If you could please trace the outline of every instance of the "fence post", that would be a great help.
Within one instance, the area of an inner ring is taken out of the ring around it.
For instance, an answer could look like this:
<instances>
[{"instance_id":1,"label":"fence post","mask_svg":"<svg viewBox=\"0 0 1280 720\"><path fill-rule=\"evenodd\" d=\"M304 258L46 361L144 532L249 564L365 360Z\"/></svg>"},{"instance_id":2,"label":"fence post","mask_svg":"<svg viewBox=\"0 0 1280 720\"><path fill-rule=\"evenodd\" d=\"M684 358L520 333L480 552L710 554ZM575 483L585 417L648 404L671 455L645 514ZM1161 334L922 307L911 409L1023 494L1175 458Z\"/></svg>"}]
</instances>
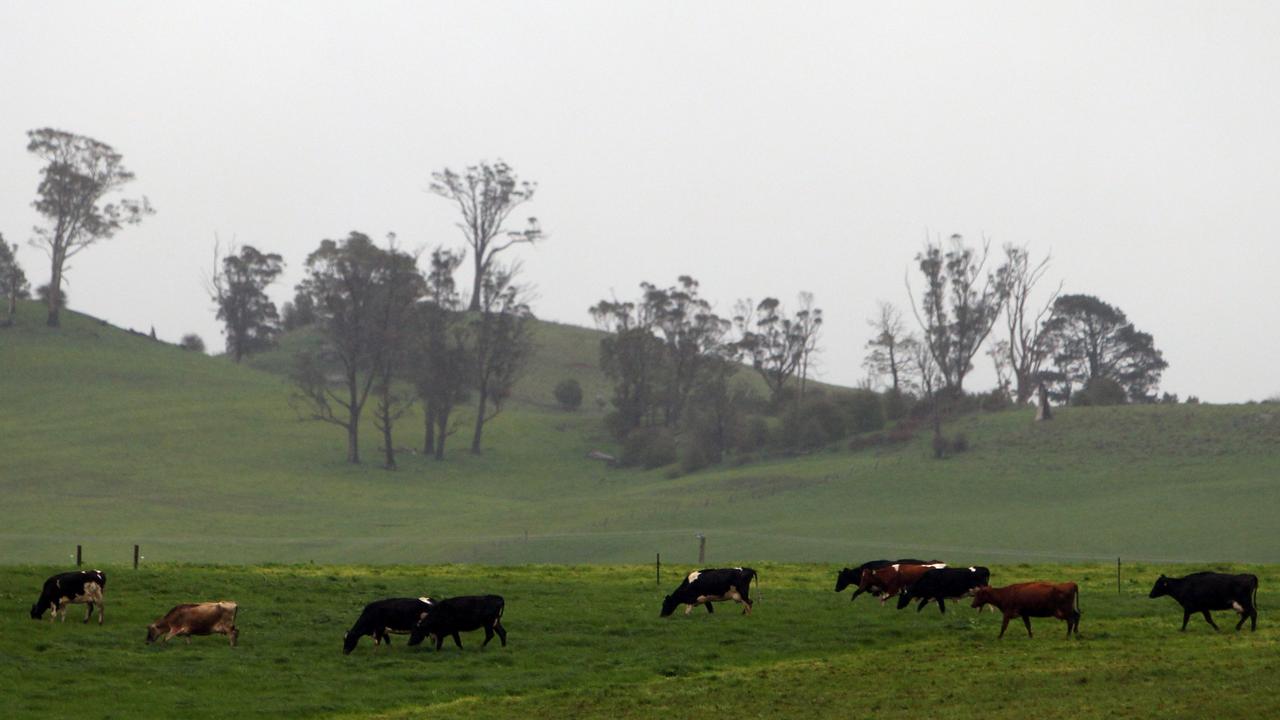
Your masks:
<instances>
[{"instance_id":1,"label":"fence post","mask_svg":"<svg viewBox=\"0 0 1280 720\"><path fill-rule=\"evenodd\" d=\"M1121 595L1121 559L1117 556L1117 593Z\"/></svg>"},{"instance_id":2,"label":"fence post","mask_svg":"<svg viewBox=\"0 0 1280 720\"><path fill-rule=\"evenodd\" d=\"M82 562L82 546L77 543L76 550L76 566L81 568Z\"/></svg>"},{"instance_id":3,"label":"fence post","mask_svg":"<svg viewBox=\"0 0 1280 720\"><path fill-rule=\"evenodd\" d=\"M140 553L140 549L138 544L133 544L133 569L138 570Z\"/></svg>"},{"instance_id":4,"label":"fence post","mask_svg":"<svg viewBox=\"0 0 1280 720\"><path fill-rule=\"evenodd\" d=\"M704 534L698 532L697 537L699 540L699 549L698 562L701 566L705 561L705 556L706 538Z\"/></svg>"},{"instance_id":5,"label":"fence post","mask_svg":"<svg viewBox=\"0 0 1280 720\"><path fill-rule=\"evenodd\" d=\"M655 566L656 570L656 585L661 586L661 568L660 553L656 553L656 562Z\"/></svg>"}]
</instances>

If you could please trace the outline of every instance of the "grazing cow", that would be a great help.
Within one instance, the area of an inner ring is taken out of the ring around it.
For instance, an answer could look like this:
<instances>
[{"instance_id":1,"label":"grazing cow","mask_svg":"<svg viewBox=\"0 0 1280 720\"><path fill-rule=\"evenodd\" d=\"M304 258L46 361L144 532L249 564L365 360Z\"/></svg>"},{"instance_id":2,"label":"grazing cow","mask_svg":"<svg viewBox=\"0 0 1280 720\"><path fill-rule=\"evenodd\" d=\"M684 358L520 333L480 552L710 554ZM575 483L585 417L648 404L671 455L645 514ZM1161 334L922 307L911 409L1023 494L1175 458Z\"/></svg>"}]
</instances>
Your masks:
<instances>
[{"instance_id":1,"label":"grazing cow","mask_svg":"<svg viewBox=\"0 0 1280 720\"><path fill-rule=\"evenodd\" d=\"M858 591L854 597L863 592L873 592L878 595L882 604L895 595L914 584L929 570L946 567L944 563L921 564L908 564L897 563L877 569L864 569L858 585Z\"/></svg>"},{"instance_id":2,"label":"grazing cow","mask_svg":"<svg viewBox=\"0 0 1280 720\"><path fill-rule=\"evenodd\" d=\"M1071 582L1061 583L1029 582L1015 584L1000 588L984 586L975 589L972 607L981 609L988 604L1000 609L1003 615L1003 622L999 637L1002 638L1011 619L1021 616L1030 638L1032 635L1030 617L1053 617L1067 621L1067 637L1074 631L1078 637L1080 615L1077 584Z\"/></svg>"},{"instance_id":3,"label":"grazing cow","mask_svg":"<svg viewBox=\"0 0 1280 720\"><path fill-rule=\"evenodd\" d=\"M461 596L432 602L425 617L420 620L412 631L408 644L412 646L418 645L428 634L434 637L437 651L441 650L444 638L450 635L459 649L463 648L459 632L483 629L485 633L483 647L497 634L503 647L506 647L506 632L501 623L505 602L501 596L495 595Z\"/></svg>"},{"instance_id":4,"label":"grazing cow","mask_svg":"<svg viewBox=\"0 0 1280 720\"><path fill-rule=\"evenodd\" d=\"M164 617L148 626L146 642L150 644L159 639L165 642L177 636L184 636L189 645L191 635L223 634L228 636L230 646L236 646L238 638L238 629L236 625L238 606L234 601L211 602L180 604L171 609Z\"/></svg>"},{"instance_id":5,"label":"grazing cow","mask_svg":"<svg viewBox=\"0 0 1280 720\"><path fill-rule=\"evenodd\" d=\"M355 649L361 637L372 635L375 647L385 641L387 645L391 644L390 633L409 634L425 616L435 601L427 597L418 598L389 598L372 602L366 605L355 623L344 637L343 648L344 654L349 654Z\"/></svg>"},{"instance_id":6,"label":"grazing cow","mask_svg":"<svg viewBox=\"0 0 1280 720\"><path fill-rule=\"evenodd\" d=\"M99 570L67 572L48 578L43 585L40 597L32 607L30 613L32 619L40 620L45 610L52 610L51 623L60 615L63 622L66 617L66 605L71 604L86 604L86 614L83 622L88 623L96 603L98 610L98 625L103 623L104 606L105 574Z\"/></svg>"},{"instance_id":7,"label":"grazing cow","mask_svg":"<svg viewBox=\"0 0 1280 720\"><path fill-rule=\"evenodd\" d=\"M941 613L945 613L945 600L955 600L970 595L979 587L989 585L990 572L988 568L979 566L964 568L941 568L931 569L924 573L919 580L900 594L897 606L899 610L905 608L912 600L919 599L917 612L921 611L930 600L936 601Z\"/></svg>"},{"instance_id":8,"label":"grazing cow","mask_svg":"<svg viewBox=\"0 0 1280 720\"><path fill-rule=\"evenodd\" d=\"M687 604L685 615L689 614L696 605L704 604L709 614L714 612L711 603L715 601L733 600L744 605L743 614L751 614L753 603L749 596L750 585L753 579L759 583L756 571L751 568L736 567L725 569L704 569L691 572L674 592L664 598L660 617L669 617L680 604Z\"/></svg>"},{"instance_id":9,"label":"grazing cow","mask_svg":"<svg viewBox=\"0 0 1280 720\"><path fill-rule=\"evenodd\" d=\"M1184 619L1181 630L1185 631L1192 613L1200 612L1208 623L1217 631L1218 627L1211 617L1210 610L1234 610L1241 616L1235 630L1239 631L1247 619L1251 621L1251 631L1256 631L1257 616L1256 599L1258 576L1251 574L1226 574L1211 572L1197 572L1178 579L1160 575L1148 597L1155 598L1167 595L1174 598L1184 609Z\"/></svg>"},{"instance_id":10,"label":"grazing cow","mask_svg":"<svg viewBox=\"0 0 1280 720\"><path fill-rule=\"evenodd\" d=\"M870 569L875 570L895 564L937 564L939 561L925 561L914 559L900 559L895 561L885 560L878 560L866 562L855 568L844 568L838 572L835 592L840 592L850 586L858 586L864 570ZM859 589L852 594L851 601L864 591Z\"/></svg>"}]
</instances>

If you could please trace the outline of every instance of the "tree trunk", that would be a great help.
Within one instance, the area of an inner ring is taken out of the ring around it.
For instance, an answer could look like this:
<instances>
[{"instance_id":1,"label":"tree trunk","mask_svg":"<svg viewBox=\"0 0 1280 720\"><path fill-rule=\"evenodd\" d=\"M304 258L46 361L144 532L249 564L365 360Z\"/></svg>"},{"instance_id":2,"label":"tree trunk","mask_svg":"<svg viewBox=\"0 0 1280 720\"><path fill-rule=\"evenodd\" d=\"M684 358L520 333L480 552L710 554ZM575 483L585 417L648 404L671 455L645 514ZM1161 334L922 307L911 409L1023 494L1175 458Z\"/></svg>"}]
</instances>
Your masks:
<instances>
[{"instance_id":1,"label":"tree trunk","mask_svg":"<svg viewBox=\"0 0 1280 720\"><path fill-rule=\"evenodd\" d=\"M484 267L482 252L476 251L473 258L475 267L475 273L473 285L473 291L468 310L472 312L480 311L481 292Z\"/></svg>"},{"instance_id":2,"label":"tree trunk","mask_svg":"<svg viewBox=\"0 0 1280 720\"><path fill-rule=\"evenodd\" d=\"M434 454L436 445L435 438L435 410L424 408L424 421L425 425L423 449L423 456Z\"/></svg>"},{"instance_id":3,"label":"tree trunk","mask_svg":"<svg viewBox=\"0 0 1280 720\"><path fill-rule=\"evenodd\" d=\"M393 470L397 468L392 436L392 421L388 413L384 413L382 418L384 449L384 469Z\"/></svg>"},{"instance_id":4,"label":"tree trunk","mask_svg":"<svg viewBox=\"0 0 1280 720\"><path fill-rule=\"evenodd\" d=\"M51 278L49 285L47 326L52 327L60 327L60 322L58 300L60 295L61 273L62 271L61 264L55 260L53 264Z\"/></svg>"},{"instance_id":5,"label":"tree trunk","mask_svg":"<svg viewBox=\"0 0 1280 720\"><path fill-rule=\"evenodd\" d=\"M476 419L471 447L471 453L478 456L481 452L481 446L482 432L485 420L484 414L487 403L487 388L483 386L479 390L479 400Z\"/></svg>"},{"instance_id":6,"label":"tree trunk","mask_svg":"<svg viewBox=\"0 0 1280 720\"><path fill-rule=\"evenodd\" d=\"M356 464L360 463L359 453L358 430L358 417L352 412L350 423L347 428L348 432L348 448L347 459L349 463Z\"/></svg>"},{"instance_id":7,"label":"tree trunk","mask_svg":"<svg viewBox=\"0 0 1280 720\"><path fill-rule=\"evenodd\" d=\"M1038 387L1039 400L1036 418L1037 421L1052 420L1052 413L1049 402L1047 389L1042 381Z\"/></svg>"},{"instance_id":8,"label":"tree trunk","mask_svg":"<svg viewBox=\"0 0 1280 720\"><path fill-rule=\"evenodd\" d=\"M438 425L438 429L434 456L436 460L441 461L445 459L445 447L447 436L447 431L449 412L447 409L437 413L436 422Z\"/></svg>"},{"instance_id":9,"label":"tree trunk","mask_svg":"<svg viewBox=\"0 0 1280 720\"><path fill-rule=\"evenodd\" d=\"M8 308L6 325L13 325L16 314L16 302L17 298L16 285L8 297Z\"/></svg>"}]
</instances>

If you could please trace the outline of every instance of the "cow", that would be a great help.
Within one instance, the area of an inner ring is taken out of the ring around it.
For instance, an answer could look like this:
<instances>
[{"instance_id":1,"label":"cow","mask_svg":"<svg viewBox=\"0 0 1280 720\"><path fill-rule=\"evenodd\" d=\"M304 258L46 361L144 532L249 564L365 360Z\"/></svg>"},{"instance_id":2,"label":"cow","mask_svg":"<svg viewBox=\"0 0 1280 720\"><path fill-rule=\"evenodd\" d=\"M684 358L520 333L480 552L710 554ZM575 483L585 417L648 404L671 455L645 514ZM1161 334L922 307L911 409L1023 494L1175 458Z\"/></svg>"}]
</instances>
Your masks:
<instances>
[{"instance_id":1,"label":"cow","mask_svg":"<svg viewBox=\"0 0 1280 720\"><path fill-rule=\"evenodd\" d=\"M699 604L704 604L709 614L714 612L711 603L715 601L733 600L744 605L743 614L750 615L753 603L749 596L750 585L753 580L759 583L756 571L751 568L736 567L724 569L702 569L691 572L674 592L664 597L660 617L669 617L680 604L686 604L686 616Z\"/></svg>"},{"instance_id":2,"label":"cow","mask_svg":"<svg viewBox=\"0 0 1280 720\"><path fill-rule=\"evenodd\" d=\"M496 595L460 596L432 602L425 616L414 626L407 645L416 646L428 635L434 636L437 651L441 650L444 638L450 635L459 649L463 647L459 636L460 632L483 629L485 633L484 648L496 633L501 643L505 648L507 634L501 623L505 605L503 597Z\"/></svg>"},{"instance_id":3,"label":"cow","mask_svg":"<svg viewBox=\"0 0 1280 720\"><path fill-rule=\"evenodd\" d=\"M354 624L344 637L343 654L350 654L355 648L362 637L372 635L375 648L385 641L388 647L391 643L390 633L409 634L425 616L435 601L428 597L417 598L389 598L376 601L367 604Z\"/></svg>"},{"instance_id":4,"label":"cow","mask_svg":"<svg viewBox=\"0 0 1280 720\"><path fill-rule=\"evenodd\" d=\"M856 595L865 592L875 592L879 597L882 605L890 598L914 584L929 570L946 567L944 563L921 564L897 563L877 569L863 569Z\"/></svg>"},{"instance_id":5,"label":"cow","mask_svg":"<svg viewBox=\"0 0 1280 720\"><path fill-rule=\"evenodd\" d=\"M939 561L925 561L914 559L900 559L895 561L885 560L878 560L866 562L855 568L844 568L838 572L835 592L840 592L850 586L859 586L863 571L868 569L875 570L895 564L935 564ZM863 592L860 588L852 594L851 601Z\"/></svg>"},{"instance_id":6,"label":"cow","mask_svg":"<svg viewBox=\"0 0 1280 720\"><path fill-rule=\"evenodd\" d=\"M63 622L66 617L66 605L71 604L86 604L86 614L83 622L88 623L96 604L98 611L98 624L103 625L104 608L105 574L99 570L67 572L50 577L45 581L39 598L31 608L30 614L32 619L39 620L46 610L52 610L51 623L60 615Z\"/></svg>"},{"instance_id":7,"label":"cow","mask_svg":"<svg viewBox=\"0 0 1280 720\"><path fill-rule=\"evenodd\" d=\"M1258 576L1251 574L1226 574L1211 572L1197 572L1181 578L1159 577L1149 595L1150 599L1167 595L1174 598L1184 609L1184 618L1181 630L1185 631L1192 613L1200 612L1208 623L1218 632L1219 628L1210 615L1210 610L1233 610L1241 616L1235 630L1240 630L1246 620L1251 620L1251 631L1256 631L1257 616L1256 599Z\"/></svg>"},{"instance_id":8,"label":"cow","mask_svg":"<svg viewBox=\"0 0 1280 720\"><path fill-rule=\"evenodd\" d=\"M163 643L177 636L184 636L188 645L192 635L222 634L228 636L230 646L237 646L238 630L236 623L238 605L232 601L211 602L180 604L174 607L160 619L148 626L146 640L148 645L160 639Z\"/></svg>"},{"instance_id":9,"label":"cow","mask_svg":"<svg viewBox=\"0 0 1280 720\"><path fill-rule=\"evenodd\" d=\"M1027 582L996 588L981 586L974 591L972 606L980 611L987 603L999 609L1003 615L1002 627L998 637L1002 638L1011 619L1021 617L1027 629L1028 637L1032 637L1030 617L1053 617L1067 621L1067 637L1074 631L1078 637L1078 628L1081 615L1078 598L1078 586L1074 583Z\"/></svg>"},{"instance_id":10,"label":"cow","mask_svg":"<svg viewBox=\"0 0 1280 720\"><path fill-rule=\"evenodd\" d=\"M897 609L904 609L912 600L919 599L917 612L921 611L930 600L936 601L941 613L945 614L945 600L955 600L970 595L979 587L989 585L990 571L987 567L976 566L965 568L937 568L928 570L912 585L904 590L899 596Z\"/></svg>"}]
</instances>

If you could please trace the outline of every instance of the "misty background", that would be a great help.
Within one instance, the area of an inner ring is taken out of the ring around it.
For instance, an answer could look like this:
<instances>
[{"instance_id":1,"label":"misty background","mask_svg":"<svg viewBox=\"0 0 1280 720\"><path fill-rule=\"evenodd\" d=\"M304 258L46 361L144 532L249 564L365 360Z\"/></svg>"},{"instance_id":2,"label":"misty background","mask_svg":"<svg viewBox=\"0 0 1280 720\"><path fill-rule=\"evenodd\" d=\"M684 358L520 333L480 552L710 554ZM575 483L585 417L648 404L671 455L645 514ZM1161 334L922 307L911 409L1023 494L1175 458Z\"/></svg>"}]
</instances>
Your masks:
<instances>
[{"instance_id":1,"label":"misty background","mask_svg":"<svg viewBox=\"0 0 1280 720\"><path fill-rule=\"evenodd\" d=\"M1280 390L1273 368L1280 346L1273 322L1280 249L1272 238L1280 167L1280 8L1261 3L967 4L731 3L342 3L11 2L0 6L0 227L35 286L48 280L48 259L28 244L40 161L26 152L26 130L48 126L94 137L117 148L137 176L124 195L148 195L158 214L72 259L64 286L72 308L173 341L193 330L214 350L222 348L221 324L201 281L212 271L214 236L282 254L289 266L272 293L278 303L291 297L305 258L321 239L396 231L401 247L461 246L454 206L426 192L431 171L502 158L540 189L526 212L541 219L547 241L511 251L536 289L535 313L541 318L589 326L588 306L605 296L633 297L643 279L665 286L690 273L726 315L738 298L813 292L826 317L818 377L841 384L856 384L878 299L909 306L904 281L926 236L961 234L1053 254L1047 282L1113 303L1153 337L1169 363L1160 389L1216 402L1260 399ZM993 384L988 358L980 354L972 388Z\"/></svg>"}]
</instances>

